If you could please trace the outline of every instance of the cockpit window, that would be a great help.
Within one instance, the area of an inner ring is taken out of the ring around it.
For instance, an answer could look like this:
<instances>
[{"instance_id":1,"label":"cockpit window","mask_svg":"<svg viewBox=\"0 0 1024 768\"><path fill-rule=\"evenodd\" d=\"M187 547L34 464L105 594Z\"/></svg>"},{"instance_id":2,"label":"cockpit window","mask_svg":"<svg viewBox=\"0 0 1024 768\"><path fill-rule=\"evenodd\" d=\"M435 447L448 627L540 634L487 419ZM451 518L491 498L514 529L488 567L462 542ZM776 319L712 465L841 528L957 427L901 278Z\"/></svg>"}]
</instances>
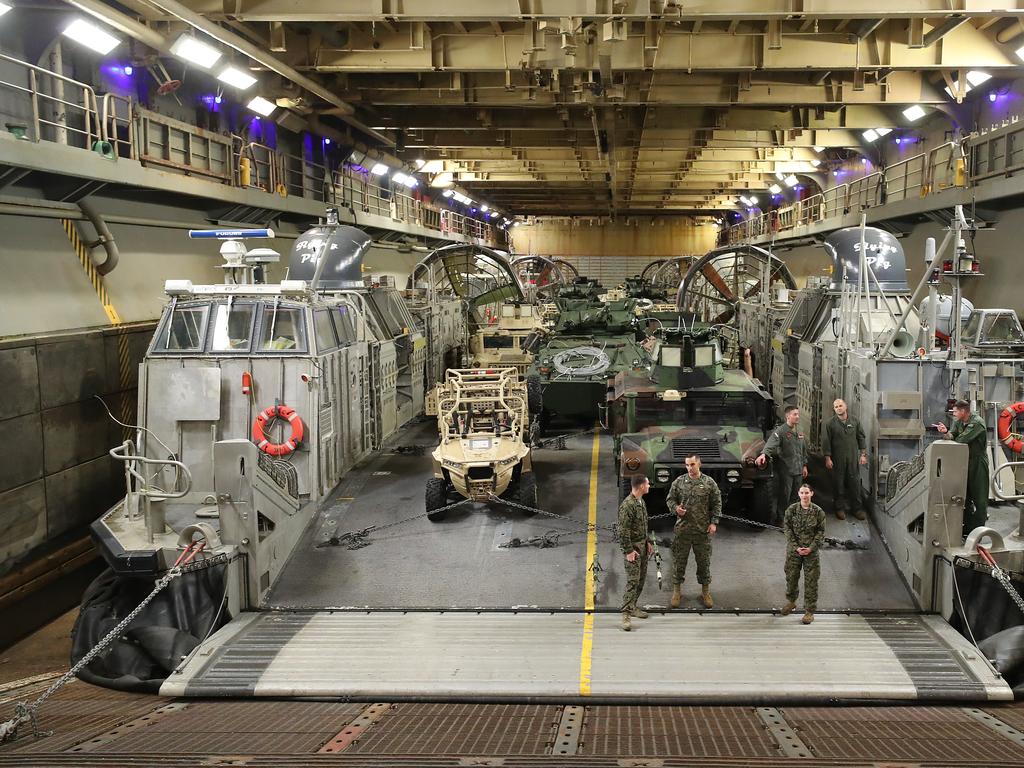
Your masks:
<instances>
[{"instance_id":1,"label":"cockpit window","mask_svg":"<svg viewBox=\"0 0 1024 768\"><path fill-rule=\"evenodd\" d=\"M155 347L157 351L172 352L198 352L202 351L207 321L209 305L176 306L169 320L161 331Z\"/></svg>"},{"instance_id":2,"label":"cockpit window","mask_svg":"<svg viewBox=\"0 0 1024 768\"><path fill-rule=\"evenodd\" d=\"M262 311L259 351L290 351L294 352L303 351L305 347L305 336L303 330L303 313L299 308L277 307L267 304Z\"/></svg>"},{"instance_id":3,"label":"cockpit window","mask_svg":"<svg viewBox=\"0 0 1024 768\"><path fill-rule=\"evenodd\" d=\"M317 345L318 352L322 353L335 348L338 346L330 316L330 310L323 309L314 311L314 322Z\"/></svg>"},{"instance_id":4,"label":"cockpit window","mask_svg":"<svg viewBox=\"0 0 1024 768\"><path fill-rule=\"evenodd\" d=\"M255 310L255 305L251 303L235 303L218 305L215 310L212 331L212 340L209 351L216 352L225 352L229 351L248 352L250 348Z\"/></svg>"},{"instance_id":5,"label":"cockpit window","mask_svg":"<svg viewBox=\"0 0 1024 768\"><path fill-rule=\"evenodd\" d=\"M985 343L1011 343L1018 344L1024 342L1024 338L1021 334L1021 329L1015 318L1008 314L996 314L987 318L980 342Z\"/></svg>"},{"instance_id":6,"label":"cockpit window","mask_svg":"<svg viewBox=\"0 0 1024 768\"><path fill-rule=\"evenodd\" d=\"M341 305L336 307L333 313L335 329L338 337L342 345L353 343L358 341L355 320L351 308L345 305Z\"/></svg>"}]
</instances>

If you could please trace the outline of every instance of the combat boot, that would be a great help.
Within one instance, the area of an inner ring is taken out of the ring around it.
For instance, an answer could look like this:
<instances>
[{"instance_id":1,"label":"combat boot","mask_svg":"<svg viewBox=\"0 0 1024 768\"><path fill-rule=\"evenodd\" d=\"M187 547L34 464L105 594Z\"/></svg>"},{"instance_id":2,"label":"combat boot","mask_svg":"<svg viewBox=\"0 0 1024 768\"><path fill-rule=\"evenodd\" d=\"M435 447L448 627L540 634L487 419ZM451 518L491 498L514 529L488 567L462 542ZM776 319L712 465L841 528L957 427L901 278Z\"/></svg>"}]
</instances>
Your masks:
<instances>
[{"instance_id":1,"label":"combat boot","mask_svg":"<svg viewBox=\"0 0 1024 768\"><path fill-rule=\"evenodd\" d=\"M679 584L674 585L672 594L670 600L670 608L679 608L681 601L681 585Z\"/></svg>"},{"instance_id":2,"label":"combat boot","mask_svg":"<svg viewBox=\"0 0 1024 768\"><path fill-rule=\"evenodd\" d=\"M638 607L639 608L634 608L631 614L632 618L642 619L646 619L649 617L649 613L642 609Z\"/></svg>"},{"instance_id":3,"label":"combat boot","mask_svg":"<svg viewBox=\"0 0 1024 768\"><path fill-rule=\"evenodd\" d=\"M835 515L838 520L845 520L847 516L844 509L835 509Z\"/></svg>"},{"instance_id":4,"label":"combat boot","mask_svg":"<svg viewBox=\"0 0 1024 768\"><path fill-rule=\"evenodd\" d=\"M866 520L866 512L862 509L857 509L853 514L856 519L861 521Z\"/></svg>"},{"instance_id":5,"label":"combat boot","mask_svg":"<svg viewBox=\"0 0 1024 768\"><path fill-rule=\"evenodd\" d=\"M630 614L628 613L623 613L621 620L621 625L622 630L627 631L631 631L631 627L632 629Z\"/></svg>"},{"instance_id":6,"label":"combat boot","mask_svg":"<svg viewBox=\"0 0 1024 768\"><path fill-rule=\"evenodd\" d=\"M787 601L786 603L780 611L781 615L786 616L792 613L796 606L795 602L791 601Z\"/></svg>"},{"instance_id":7,"label":"combat boot","mask_svg":"<svg viewBox=\"0 0 1024 768\"><path fill-rule=\"evenodd\" d=\"M709 609L713 608L714 603L711 595L709 585L702 585L702 595L701 597L704 607Z\"/></svg>"},{"instance_id":8,"label":"combat boot","mask_svg":"<svg viewBox=\"0 0 1024 768\"><path fill-rule=\"evenodd\" d=\"M808 625L812 623L814 619L814 614L811 612L805 612L805 613L801 620L804 625Z\"/></svg>"}]
</instances>

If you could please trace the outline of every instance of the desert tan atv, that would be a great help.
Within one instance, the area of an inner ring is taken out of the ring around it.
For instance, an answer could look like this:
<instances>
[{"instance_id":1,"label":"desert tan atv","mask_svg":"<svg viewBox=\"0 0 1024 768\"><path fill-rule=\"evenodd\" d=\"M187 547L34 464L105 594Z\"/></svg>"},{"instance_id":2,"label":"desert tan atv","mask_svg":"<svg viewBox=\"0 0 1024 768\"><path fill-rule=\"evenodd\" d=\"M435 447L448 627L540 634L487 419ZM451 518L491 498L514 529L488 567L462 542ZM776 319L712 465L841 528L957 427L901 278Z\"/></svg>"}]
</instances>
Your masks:
<instances>
[{"instance_id":1,"label":"desert tan atv","mask_svg":"<svg viewBox=\"0 0 1024 768\"><path fill-rule=\"evenodd\" d=\"M541 312L539 307L531 304L506 302L498 308L498 314L493 323L480 327L470 339L469 348L473 367L494 368L515 367L523 379L533 359L533 350L546 329L540 316Z\"/></svg>"},{"instance_id":2,"label":"desert tan atv","mask_svg":"<svg viewBox=\"0 0 1024 768\"><path fill-rule=\"evenodd\" d=\"M427 482L425 497L428 518L434 522L442 517L438 511L460 497L477 501L487 501L504 494L509 500L533 508L537 507L537 492L528 437L529 422L526 387L514 367L488 369L448 369L444 382L435 389L436 409L441 444L433 451L434 477Z\"/></svg>"}]
</instances>

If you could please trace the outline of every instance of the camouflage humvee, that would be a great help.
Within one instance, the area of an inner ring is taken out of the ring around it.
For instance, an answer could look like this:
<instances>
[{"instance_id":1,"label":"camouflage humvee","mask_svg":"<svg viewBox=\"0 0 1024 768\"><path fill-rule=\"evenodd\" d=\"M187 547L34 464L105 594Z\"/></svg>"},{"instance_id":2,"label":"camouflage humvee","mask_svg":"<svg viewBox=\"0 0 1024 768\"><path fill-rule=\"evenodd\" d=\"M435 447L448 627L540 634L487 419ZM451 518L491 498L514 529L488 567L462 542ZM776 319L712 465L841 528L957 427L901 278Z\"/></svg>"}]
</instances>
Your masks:
<instances>
[{"instance_id":1,"label":"camouflage humvee","mask_svg":"<svg viewBox=\"0 0 1024 768\"><path fill-rule=\"evenodd\" d=\"M434 477L427 481L425 496L428 518L433 521L440 519L440 511L454 495L481 502L505 494L512 500L529 507L537 507L537 490L532 468L531 448L526 438L529 425L525 385L514 368L496 369L449 369L443 382L433 391L431 408L436 412L441 444L433 451Z\"/></svg>"},{"instance_id":2,"label":"camouflage humvee","mask_svg":"<svg viewBox=\"0 0 1024 768\"><path fill-rule=\"evenodd\" d=\"M499 368L514 367L524 379L526 372L534 358L533 350L546 332L539 307L531 304L507 302L498 307L498 315L494 323L478 327L470 338L469 345L472 366L480 368Z\"/></svg>"},{"instance_id":3,"label":"camouflage humvee","mask_svg":"<svg viewBox=\"0 0 1024 768\"><path fill-rule=\"evenodd\" d=\"M764 386L741 371L724 369L716 330L708 328L696 329L667 329L654 352L656 361L648 372L620 372L614 379L614 391L609 393L608 424L614 436L616 464L622 498L628 491L631 476L644 473L651 481L652 490L665 493L675 478L685 472L685 457L695 455L701 458L702 472L712 477L722 489L724 510L766 523L771 515L771 468L758 469L754 463L773 424L773 401Z\"/></svg>"}]
</instances>

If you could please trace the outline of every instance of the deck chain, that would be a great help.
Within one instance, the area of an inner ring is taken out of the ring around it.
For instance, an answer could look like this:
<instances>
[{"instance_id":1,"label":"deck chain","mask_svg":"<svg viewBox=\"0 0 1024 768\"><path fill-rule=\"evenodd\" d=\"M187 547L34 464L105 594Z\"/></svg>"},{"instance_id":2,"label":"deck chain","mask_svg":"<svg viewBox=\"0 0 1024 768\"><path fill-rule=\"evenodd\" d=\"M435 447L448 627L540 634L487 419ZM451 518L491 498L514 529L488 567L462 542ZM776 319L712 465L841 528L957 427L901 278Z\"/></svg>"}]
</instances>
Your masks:
<instances>
[{"instance_id":1,"label":"deck chain","mask_svg":"<svg viewBox=\"0 0 1024 768\"><path fill-rule=\"evenodd\" d=\"M331 546L339 546L351 550L359 549L367 546L372 543L369 538L371 533L378 533L385 530L410 523L433 514L438 514L461 506L470 502L470 498L462 500L440 508L413 515L391 523L380 525L372 525L362 529L353 530L334 535L316 545L316 549Z\"/></svg>"}]
</instances>

